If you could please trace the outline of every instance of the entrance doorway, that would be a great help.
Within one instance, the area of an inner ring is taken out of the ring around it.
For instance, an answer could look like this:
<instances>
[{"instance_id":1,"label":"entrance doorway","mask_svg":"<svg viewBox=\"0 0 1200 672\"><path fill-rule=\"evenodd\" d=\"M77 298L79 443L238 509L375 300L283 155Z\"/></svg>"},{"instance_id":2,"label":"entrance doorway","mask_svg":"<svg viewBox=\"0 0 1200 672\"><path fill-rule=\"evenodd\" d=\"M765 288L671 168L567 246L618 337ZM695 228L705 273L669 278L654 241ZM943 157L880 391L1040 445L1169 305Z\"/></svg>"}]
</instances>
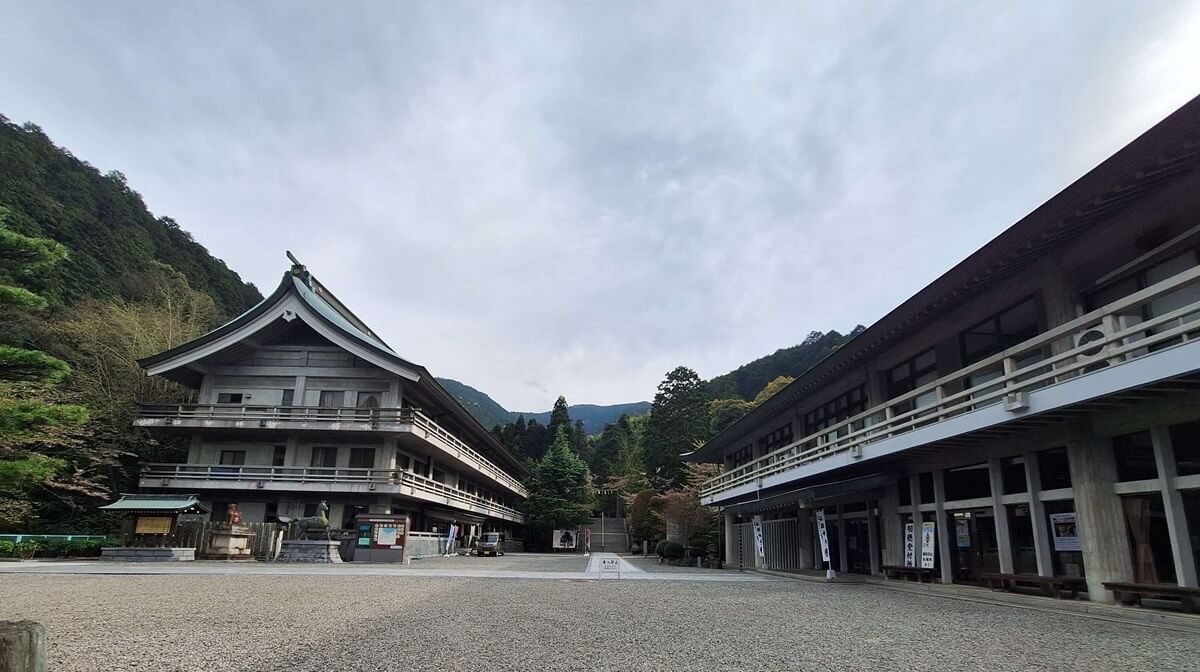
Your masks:
<instances>
[{"instance_id":1,"label":"entrance doorway","mask_svg":"<svg viewBox=\"0 0 1200 672\"><path fill-rule=\"evenodd\" d=\"M953 566L954 583L982 584L982 572L1000 572L999 553L994 516L992 509L977 509L973 510L948 512L948 526Z\"/></svg>"},{"instance_id":2,"label":"entrance doorway","mask_svg":"<svg viewBox=\"0 0 1200 672\"><path fill-rule=\"evenodd\" d=\"M847 571L851 573L866 574L871 574L869 525L866 518L848 518L844 519L846 530Z\"/></svg>"}]
</instances>

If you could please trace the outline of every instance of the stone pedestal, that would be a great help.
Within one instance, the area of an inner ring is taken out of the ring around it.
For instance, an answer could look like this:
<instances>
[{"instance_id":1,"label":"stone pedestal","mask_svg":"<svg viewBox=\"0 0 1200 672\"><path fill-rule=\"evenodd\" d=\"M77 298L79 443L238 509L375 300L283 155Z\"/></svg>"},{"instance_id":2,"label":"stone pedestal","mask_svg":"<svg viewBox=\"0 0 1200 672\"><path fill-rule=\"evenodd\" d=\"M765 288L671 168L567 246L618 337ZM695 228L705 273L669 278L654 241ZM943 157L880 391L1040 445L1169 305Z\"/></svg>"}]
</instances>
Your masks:
<instances>
[{"instance_id":1,"label":"stone pedestal","mask_svg":"<svg viewBox=\"0 0 1200 672\"><path fill-rule=\"evenodd\" d=\"M329 563L342 563L339 551L340 542L323 540L284 540L282 544L281 551L275 562Z\"/></svg>"},{"instance_id":2,"label":"stone pedestal","mask_svg":"<svg viewBox=\"0 0 1200 672\"><path fill-rule=\"evenodd\" d=\"M211 559L227 559L231 560L240 559L247 560L252 559L252 552L250 546L251 531L248 527L241 525L231 525L223 528L213 528L210 533L209 545L205 552L205 557Z\"/></svg>"},{"instance_id":3,"label":"stone pedestal","mask_svg":"<svg viewBox=\"0 0 1200 672\"><path fill-rule=\"evenodd\" d=\"M106 547L101 550L101 560L108 561L135 562L195 561L195 548L157 547Z\"/></svg>"}]
</instances>

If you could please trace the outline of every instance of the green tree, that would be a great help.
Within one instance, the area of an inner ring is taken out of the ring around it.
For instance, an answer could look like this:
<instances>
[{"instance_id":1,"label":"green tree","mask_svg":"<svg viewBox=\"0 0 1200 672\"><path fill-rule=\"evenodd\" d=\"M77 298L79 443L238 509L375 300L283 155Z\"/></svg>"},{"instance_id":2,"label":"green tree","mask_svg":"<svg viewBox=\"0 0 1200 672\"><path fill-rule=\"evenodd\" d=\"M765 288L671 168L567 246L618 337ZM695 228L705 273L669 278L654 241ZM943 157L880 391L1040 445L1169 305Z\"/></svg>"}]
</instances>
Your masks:
<instances>
[{"instance_id":1,"label":"green tree","mask_svg":"<svg viewBox=\"0 0 1200 672\"><path fill-rule=\"evenodd\" d=\"M30 501L30 490L52 483L66 462L46 454L46 450L72 441L69 430L83 424L87 418L86 409L76 405L56 403L51 386L61 383L70 373L70 367L61 360L19 344L0 344L0 529L18 527L32 519L33 507ZM3 221L8 212L0 209L0 307L7 315L24 310L40 310L48 304L43 297L19 285L33 275L67 258L66 248L53 241L25 236L9 230Z\"/></svg>"},{"instance_id":2,"label":"green tree","mask_svg":"<svg viewBox=\"0 0 1200 672\"><path fill-rule=\"evenodd\" d=\"M710 426L710 433L714 436L735 422L791 383L795 379L789 376L778 376L767 384L750 402L739 398L716 399L708 403L711 417Z\"/></svg>"},{"instance_id":3,"label":"green tree","mask_svg":"<svg viewBox=\"0 0 1200 672\"><path fill-rule=\"evenodd\" d=\"M589 464L591 457L591 446L582 420L576 420L571 433L571 440L572 448L579 457L584 460L585 464Z\"/></svg>"},{"instance_id":4,"label":"green tree","mask_svg":"<svg viewBox=\"0 0 1200 672\"><path fill-rule=\"evenodd\" d=\"M553 443L543 458L536 463L530 480L527 506L530 531L538 541L547 541L552 530L572 528L590 519L592 496L587 467L581 458L571 449L569 433L565 427L560 427Z\"/></svg>"},{"instance_id":5,"label":"green tree","mask_svg":"<svg viewBox=\"0 0 1200 672\"><path fill-rule=\"evenodd\" d=\"M654 484L667 489L684 485L685 474L680 455L693 451L697 442L703 442L709 438L710 418L704 383L694 370L682 366L670 371L660 385L653 401L645 438L645 451L648 476Z\"/></svg>"},{"instance_id":6,"label":"green tree","mask_svg":"<svg viewBox=\"0 0 1200 672\"><path fill-rule=\"evenodd\" d=\"M555 402L548 421L547 428L548 432L546 449L556 439L559 429L562 428L566 430L569 437L572 430L572 425L567 402L564 396L560 395Z\"/></svg>"}]
</instances>

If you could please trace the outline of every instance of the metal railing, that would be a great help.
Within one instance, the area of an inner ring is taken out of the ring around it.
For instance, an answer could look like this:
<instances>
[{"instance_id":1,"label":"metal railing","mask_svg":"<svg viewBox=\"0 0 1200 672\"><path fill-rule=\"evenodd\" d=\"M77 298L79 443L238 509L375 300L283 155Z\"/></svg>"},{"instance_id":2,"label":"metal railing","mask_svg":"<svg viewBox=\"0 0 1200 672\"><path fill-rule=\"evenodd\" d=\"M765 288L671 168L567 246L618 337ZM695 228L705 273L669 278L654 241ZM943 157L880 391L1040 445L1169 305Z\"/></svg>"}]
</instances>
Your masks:
<instances>
[{"instance_id":1,"label":"metal railing","mask_svg":"<svg viewBox=\"0 0 1200 672\"><path fill-rule=\"evenodd\" d=\"M490 515L520 521L525 517L519 510L439 482L427 477L400 470L338 467L299 467L256 465L211 465L151 463L143 466L141 478L151 479L257 482L262 481L296 483L368 484L373 485L382 492L405 494L405 489L435 496L446 503L468 508L472 506L485 508Z\"/></svg>"},{"instance_id":2,"label":"metal railing","mask_svg":"<svg viewBox=\"0 0 1200 672\"><path fill-rule=\"evenodd\" d=\"M1086 314L999 353L894 398L710 479L700 486L704 498L837 455L860 452L863 446L1001 402L1019 411L1027 394L1096 371L1145 357L1195 338L1200 329L1200 301L1184 294L1200 289L1200 267L1196 267ZM1168 305L1163 313L1145 320L1146 308L1163 298Z\"/></svg>"},{"instance_id":3,"label":"metal railing","mask_svg":"<svg viewBox=\"0 0 1200 672\"><path fill-rule=\"evenodd\" d=\"M339 407L225 405L217 404L171 404L167 405L140 405L136 417L142 427L153 424L174 425L189 421L224 421L258 423L259 427L268 427L273 423L335 423L345 425L336 429L351 431L420 431L425 439L437 444L441 450L470 465L476 470L522 497L528 497L527 489L517 480L418 410L413 408L373 408ZM408 425L410 428L388 427L382 425Z\"/></svg>"}]
</instances>

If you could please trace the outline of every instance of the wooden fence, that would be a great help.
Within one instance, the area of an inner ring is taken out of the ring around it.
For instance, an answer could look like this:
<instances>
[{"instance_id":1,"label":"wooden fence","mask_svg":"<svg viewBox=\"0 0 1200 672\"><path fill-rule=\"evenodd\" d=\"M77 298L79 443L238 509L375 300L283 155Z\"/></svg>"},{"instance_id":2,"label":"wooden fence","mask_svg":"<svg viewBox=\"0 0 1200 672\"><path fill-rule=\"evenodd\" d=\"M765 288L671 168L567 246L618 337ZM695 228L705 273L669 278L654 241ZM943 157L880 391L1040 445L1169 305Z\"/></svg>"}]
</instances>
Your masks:
<instances>
[{"instance_id":1,"label":"wooden fence","mask_svg":"<svg viewBox=\"0 0 1200 672\"><path fill-rule=\"evenodd\" d=\"M275 523L258 522L242 524L252 532L249 543L253 557L262 560L273 560L277 554L283 533ZM179 522L169 543L171 547L195 548L198 556L204 554L208 547L214 523L207 521L198 522Z\"/></svg>"}]
</instances>

